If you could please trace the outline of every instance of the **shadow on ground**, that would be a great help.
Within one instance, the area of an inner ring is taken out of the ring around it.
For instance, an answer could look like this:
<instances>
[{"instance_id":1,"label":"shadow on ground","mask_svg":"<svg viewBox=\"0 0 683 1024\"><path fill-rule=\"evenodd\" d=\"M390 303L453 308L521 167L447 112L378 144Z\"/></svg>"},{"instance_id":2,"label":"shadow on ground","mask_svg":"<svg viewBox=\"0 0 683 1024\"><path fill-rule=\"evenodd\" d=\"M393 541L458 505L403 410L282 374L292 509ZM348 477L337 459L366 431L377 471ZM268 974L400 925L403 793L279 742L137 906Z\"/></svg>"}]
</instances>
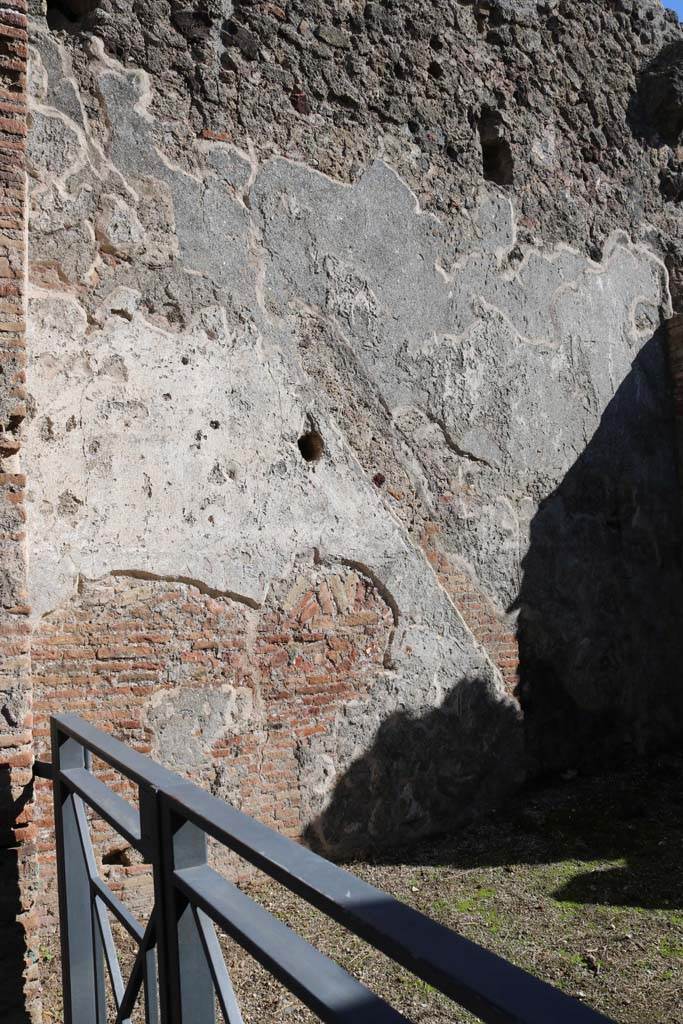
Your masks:
<instances>
[{"instance_id":1,"label":"shadow on ground","mask_svg":"<svg viewBox=\"0 0 683 1024\"><path fill-rule=\"evenodd\" d=\"M571 878L558 884L551 897L563 903L683 911L683 873L679 870L683 855L683 756L669 754L621 773L580 777L529 787L490 817L469 824L456 835L373 858L375 863L450 866L465 870L484 867L570 863Z\"/></svg>"}]
</instances>

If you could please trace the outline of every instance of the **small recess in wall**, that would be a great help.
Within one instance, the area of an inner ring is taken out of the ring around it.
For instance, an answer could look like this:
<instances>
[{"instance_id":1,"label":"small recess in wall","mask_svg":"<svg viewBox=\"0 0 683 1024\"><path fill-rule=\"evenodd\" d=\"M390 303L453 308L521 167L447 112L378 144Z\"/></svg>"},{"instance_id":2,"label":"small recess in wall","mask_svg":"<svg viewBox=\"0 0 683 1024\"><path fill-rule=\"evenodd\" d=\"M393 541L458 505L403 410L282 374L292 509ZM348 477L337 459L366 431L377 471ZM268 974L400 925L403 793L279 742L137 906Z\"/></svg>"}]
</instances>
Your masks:
<instances>
[{"instance_id":1,"label":"small recess in wall","mask_svg":"<svg viewBox=\"0 0 683 1024\"><path fill-rule=\"evenodd\" d=\"M77 23L94 11L100 6L100 0L47 0L46 11L47 22L50 27L59 27L59 22L66 20L73 23Z\"/></svg>"},{"instance_id":2,"label":"small recess in wall","mask_svg":"<svg viewBox=\"0 0 683 1024\"><path fill-rule=\"evenodd\" d=\"M129 846L123 847L116 847L103 854L102 859L102 864L106 866L110 865L123 866L130 866L132 863L131 850Z\"/></svg>"},{"instance_id":3,"label":"small recess in wall","mask_svg":"<svg viewBox=\"0 0 683 1024\"><path fill-rule=\"evenodd\" d=\"M483 107L478 122L478 129L482 154L483 175L485 179L502 186L511 186L514 182L514 161L510 144L503 134L503 123L500 113L487 107Z\"/></svg>"},{"instance_id":4,"label":"small recess in wall","mask_svg":"<svg viewBox=\"0 0 683 1024\"><path fill-rule=\"evenodd\" d=\"M298 448L304 460L308 462L315 462L321 459L325 450L325 445L321 434L317 429L311 428L299 437L298 442Z\"/></svg>"}]
</instances>

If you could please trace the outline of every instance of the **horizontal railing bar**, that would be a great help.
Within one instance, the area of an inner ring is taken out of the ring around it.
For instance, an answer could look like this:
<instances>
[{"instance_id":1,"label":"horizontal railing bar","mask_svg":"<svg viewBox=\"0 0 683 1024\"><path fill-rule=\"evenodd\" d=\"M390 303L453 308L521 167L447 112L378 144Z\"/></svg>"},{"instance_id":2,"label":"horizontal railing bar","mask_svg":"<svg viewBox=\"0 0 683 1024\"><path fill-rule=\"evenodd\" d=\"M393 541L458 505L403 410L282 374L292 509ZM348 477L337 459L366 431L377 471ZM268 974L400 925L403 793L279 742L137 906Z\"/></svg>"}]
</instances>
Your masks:
<instances>
[{"instance_id":1,"label":"horizontal railing bar","mask_svg":"<svg viewBox=\"0 0 683 1024\"><path fill-rule=\"evenodd\" d=\"M161 790L170 788L178 784L179 776L95 727L76 714L67 713L51 716L60 732L71 737L124 775L138 784Z\"/></svg>"},{"instance_id":2,"label":"horizontal railing bar","mask_svg":"<svg viewBox=\"0 0 683 1024\"><path fill-rule=\"evenodd\" d=\"M174 878L178 887L191 903L201 909L295 995L325 1022L338 1024L410 1024L404 1017L272 915L207 865L175 871Z\"/></svg>"},{"instance_id":3,"label":"horizontal railing bar","mask_svg":"<svg viewBox=\"0 0 683 1024\"><path fill-rule=\"evenodd\" d=\"M490 1024L589 1024L613 1024L608 1019L492 953L466 939L251 818L192 783L187 782L74 715L53 716L58 728L140 785L160 790L178 815L192 823L427 982Z\"/></svg>"},{"instance_id":4,"label":"horizontal railing bar","mask_svg":"<svg viewBox=\"0 0 683 1024\"><path fill-rule=\"evenodd\" d=\"M85 769L73 768L60 771L60 781L79 796L133 846L137 849L141 849L141 839L140 820L138 811L123 798Z\"/></svg>"},{"instance_id":5,"label":"horizontal railing bar","mask_svg":"<svg viewBox=\"0 0 683 1024\"><path fill-rule=\"evenodd\" d=\"M609 1019L474 943L242 813L191 783L182 783L168 796L170 807L260 869L489 1024L613 1024Z\"/></svg>"},{"instance_id":6,"label":"horizontal railing bar","mask_svg":"<svg viewBox=\"0 0 683 1024\"><path fill-rule=\"evenodd\" d=\"M125 905L106 885L97 875L91 879L91 886L100 898L108 907L120 923L139 945L143 941L144 931L142 924L134 917Z\"/></svg>"}]
</instances>

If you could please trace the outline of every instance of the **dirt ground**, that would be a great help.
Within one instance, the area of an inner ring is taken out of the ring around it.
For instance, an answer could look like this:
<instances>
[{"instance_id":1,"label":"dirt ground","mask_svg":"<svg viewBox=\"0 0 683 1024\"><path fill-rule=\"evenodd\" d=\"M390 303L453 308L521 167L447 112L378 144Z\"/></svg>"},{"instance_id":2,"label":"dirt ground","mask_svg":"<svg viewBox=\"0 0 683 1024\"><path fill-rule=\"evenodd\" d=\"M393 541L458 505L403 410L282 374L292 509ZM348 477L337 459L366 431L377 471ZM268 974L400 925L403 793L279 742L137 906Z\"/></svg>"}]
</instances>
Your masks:
<instances>
[{"instance_id":1,"label":"dirt ground","mask_svg":"<svg viewBox=\"0 0 683 1024\"><path fill-rule=\"evenodd\" d=\"M451 837L425 842L421 847L346 865L355 874L624 1024L683 1024L683 759L667 755L648 768L596 778L571 778L526 791L494 816L475 823ZM465 1024L476 1019L274 883L249 887L250 895L418 1024ZM311 1022L317 1019L236 946L226 940L223 947L246 1024ZM41 950L44 979L45 1021L52 1024L62 1021L58 958L52 941Z\"/></svg>"}]
</instances>

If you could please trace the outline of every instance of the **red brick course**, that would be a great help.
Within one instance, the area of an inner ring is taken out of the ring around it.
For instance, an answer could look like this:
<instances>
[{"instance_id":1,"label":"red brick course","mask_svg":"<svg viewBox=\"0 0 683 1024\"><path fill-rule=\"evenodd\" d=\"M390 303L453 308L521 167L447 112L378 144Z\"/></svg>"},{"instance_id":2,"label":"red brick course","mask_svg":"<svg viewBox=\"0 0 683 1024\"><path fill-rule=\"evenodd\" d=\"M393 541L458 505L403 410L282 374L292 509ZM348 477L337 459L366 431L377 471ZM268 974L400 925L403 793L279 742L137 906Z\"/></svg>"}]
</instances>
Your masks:
<instances>
[{"instance_id":1,"label":"red brick course","mask_svg":"<svg viewBox=\"0 0 683 1024\"><path fill-rule=\"evenodd\" d=\"M25 413L25 301L27 254L27 211L25 161L26 113L27 21L25 0L5 0L0 11L0 704L1 716L0 751L0 975L4 979L0 997L0 1019L10 1019L25 1008L38 1014L37 972L32 960L37 938L33 899L35 883L35 826L32 820L32 719L26 569L24 496L26 481L15 467L20 446L18 429ZM24 964L24 984L21 978L22 960Z\"/></svg>"},{"instance_id":2,"label":"red brick course","mask_svg":"<svg viewBox=\"0 0 683 1024\"><path fill-rule=\"evenodd\" d=\"M365 697L381 674L394 623L392 614L371 583L349 569L325 570L311 566L259 611L231 600L213 598L188 585L113 577L93 583L83 581L73 602L42 620L32 640L36 750L47 758L49 714L68 708L156 758L287 835L298 837L307 823L302 810L299 756L313 738L328 734L338 711L349 701ZM104 874L133 907L143 909L150 895L148 875L105 825L96 823L97 855L115 863L103 866ZM39 782L37 790L38 853L41 866L42 918L46 922L53 912L54 867L50 786ZM186 714L178 739L173 737L173 718ZM127 787L109 771L107 780L125 793ZM205 712L213 696L217 698L212 715Z\"/></svg>"},{"instance_id":3,"label":"red brick course","mask_svg":"<svg viewBox=\"0 0 683 1024\"><path fill-rule=\"evenodd\" d=\"M439 545L440 527L434 523L428 523L422 533L421 545L442 586L449 595L474 637L483 647L500 672L509 693L515 695L519 679L519 648L515 629L494 606L488 597Z\"/></svg>"}]
</instances>

